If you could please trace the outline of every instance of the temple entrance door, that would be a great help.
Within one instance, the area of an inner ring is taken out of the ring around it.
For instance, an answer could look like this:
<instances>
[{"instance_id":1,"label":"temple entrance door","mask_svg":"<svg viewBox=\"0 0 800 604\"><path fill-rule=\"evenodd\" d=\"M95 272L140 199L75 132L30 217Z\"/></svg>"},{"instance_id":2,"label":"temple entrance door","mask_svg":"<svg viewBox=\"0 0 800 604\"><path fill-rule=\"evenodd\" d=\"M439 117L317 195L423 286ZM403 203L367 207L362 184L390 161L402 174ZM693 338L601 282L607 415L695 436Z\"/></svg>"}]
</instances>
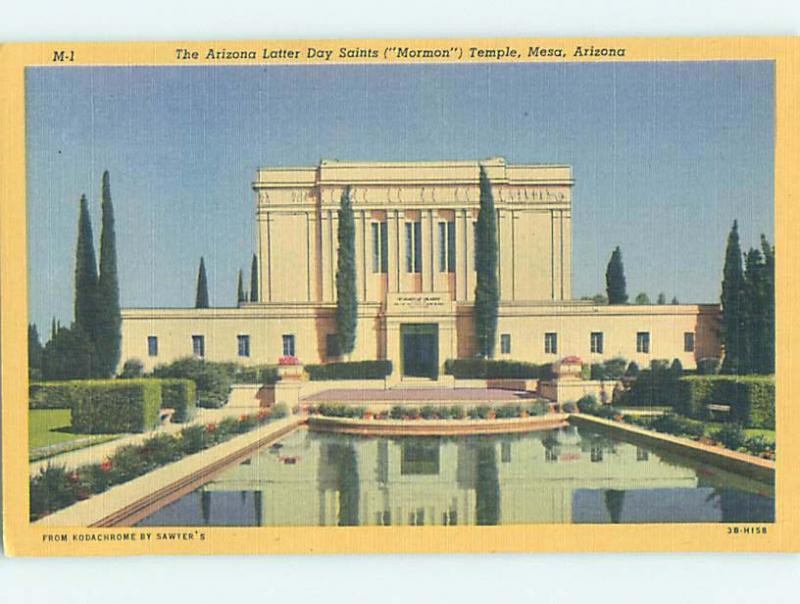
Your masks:
<instances>
[{"instance_id":1,"label":"temple entrance door","mask_svg":"<svg viewBox=\"0 0 800 604\"><path fill-rule=\"evenodd\" d=\"M438 367L439 361L438 356L438 324L404 324L400 327L402 346L402 375L409 377L424 377L434 379L438 379Z\"/></svg>"}]
</instances>

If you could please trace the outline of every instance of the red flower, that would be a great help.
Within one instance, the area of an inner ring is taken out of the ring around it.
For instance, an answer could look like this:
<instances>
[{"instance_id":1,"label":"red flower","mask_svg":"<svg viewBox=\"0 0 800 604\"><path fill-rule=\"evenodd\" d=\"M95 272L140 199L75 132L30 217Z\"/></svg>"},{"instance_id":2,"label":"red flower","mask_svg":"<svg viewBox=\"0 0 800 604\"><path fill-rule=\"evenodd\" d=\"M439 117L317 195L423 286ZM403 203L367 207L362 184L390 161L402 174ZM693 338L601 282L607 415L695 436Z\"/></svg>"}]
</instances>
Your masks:
<instances>
[{"instance_id":1,"label":"red flower","mask_svg":"<svg viewBox=\"0 0 800 604\"><path fill-rule=\"evenodd\" d=\"M206 425L206 430L209 432L213 432L217 430L218 426L216 423L211 423Z\"/></svg>"},{"instance_id":2,"label":"red flower","mask_svg":"<svg viewBox=\"0 0 800 604\"><path fill-rule=\"evenodd\" d=\"M74 471L69 474L69 480L73 482L77 482L80 480L80 476L78 472Z\"/></svg>"},{"instance_id":3,"label":"red flower","mask_svg":"<svg viewBox=\"0 0 800 604\"><path fill-rule=\"evenodd\" d=\"M112 461L109 459L107 459L101 463L100 467L103 472L108 472L112 469L113 465Z\"/></svg>"},{"instance_id":4,"label":"red flower","mask_svg":"<svg viewBox=\"0 0 800 604\"><path fill-rule=\"evenodd\" d=\"M240 416L239 421L241 422L245 422L249 420L249 416L245 414L244 414Z\"/></svg>"},{"instance_id":5,"label":"red flower","mask_svg":"<svg viewBox=\"0 0 800 604\"><path fill-rule=\"evenodd\" d=\"M290 366L299 365L300 363L299 359L295 356L287 355L288 356L283 356L278 359L278 364L282 366Z\"/></svg>"}]
</instances>

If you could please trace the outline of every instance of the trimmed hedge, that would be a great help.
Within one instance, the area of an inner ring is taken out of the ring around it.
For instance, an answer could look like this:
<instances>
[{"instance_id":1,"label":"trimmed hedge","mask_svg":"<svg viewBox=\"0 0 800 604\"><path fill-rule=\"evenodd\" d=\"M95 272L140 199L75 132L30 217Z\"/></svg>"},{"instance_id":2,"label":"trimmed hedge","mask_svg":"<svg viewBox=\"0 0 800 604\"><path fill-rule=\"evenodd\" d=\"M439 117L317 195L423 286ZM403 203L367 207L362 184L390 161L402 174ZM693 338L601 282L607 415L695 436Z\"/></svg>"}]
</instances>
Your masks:
<instances>
[{"instance_id":1,"label":"trimmed hedge","mask_svg":"<svg viewBox=\"0 0 800 604\"><path fill-rule=\"evenodd\" d=\"M458 379L551 379L553 375L551 364L537 364L525 362L475 358L475 359L447 359L444 366L444 373L453 376Z\"/></svg>"},{"instance_id":2,"label":"trimmed hedge","mask_svg":"<svg viewBox=\"0 0 800 604\"><path fill-rule=\"evenodd\" d=\"M710 404L730 405L730 420L746 427L769 429L775 429L775 390L774 377L766 376L702 375L685 377L679 380L677 396L678 405L677 409L680 413L693 417L705 417L706 406Z\"/></svg>"},{"instance_id":3,"label":"trimmed hedge","mask_svg":"<svg viewBox=\"0 0 800 604\"><path fill-rule=\"evenodd\" d=\"M173 378L160 380L161 388L161 406L174 409L175 412L172 418L172 422L185 422L189 420L194 416L196 409L196 388L195 384L192 380L186 379Z\"/></svg>"},{"instance_id":4,"label":"trimmed hedge","mask_svg":"<svg viewBox=\"0 0 800 604\"><path fill-rule=\"evenodd\" d=\"M241 384L252 384L271 385L277 383L280 379L276 365L255 365L253 366L245 366L237 368L233 376L234 383Z\"/></svg>"},{"instance_id":5,"label":"trimmed hedge","mask_svg":"<svg viewBox=\"0 0 800 604\"><path fill-rule=\"evenodd\" d=\"M383 379L392 373L392 362L388 360L372 360L368 361L342 362L317 365L306 365L305 369L311 381L332 380L354 380Z\"/></svg>"},{"instance_id":6,"label":"trimmed hedge","mask_svg":"<svg viewBox=\"0 0 800 604\"><path fill-rule=\"evenodd\" d=\"M72 382L73 393L72 420L72 428L75 432L91 434L105 433L143 432L157 426L159 422L161 402L161 385L157 380L138 379L136 380L85 380Z\"/></svg>"},{"instance_id":7,"label":"trimmed hedge","mask_svg":"<svg viewBox=\"0 0 800 604\"><path fill-rule=\"evenodd\" d=\"M239 366L234 363L220 363L207 361L191 357L187 357L174 361L167 365L159 365L153 369L152 376L158 378L180 378L192 380L196 384L197 398L197 405L201 407L218 408L227 404L230 388L234 380L234 376Z\"/></svg>"},{"instance_id":8,"label":"trimmed hedge","mask_svg":"<svg viewBox=\"0 0 800 604\"><path fill-rule=\"evenodd\" d=\"M29 385L29 409L72 409L75 390L74 385L76 382L67 381L65 382L56 381L52 382L31 382Z\"/></svg>"}]
</instances>

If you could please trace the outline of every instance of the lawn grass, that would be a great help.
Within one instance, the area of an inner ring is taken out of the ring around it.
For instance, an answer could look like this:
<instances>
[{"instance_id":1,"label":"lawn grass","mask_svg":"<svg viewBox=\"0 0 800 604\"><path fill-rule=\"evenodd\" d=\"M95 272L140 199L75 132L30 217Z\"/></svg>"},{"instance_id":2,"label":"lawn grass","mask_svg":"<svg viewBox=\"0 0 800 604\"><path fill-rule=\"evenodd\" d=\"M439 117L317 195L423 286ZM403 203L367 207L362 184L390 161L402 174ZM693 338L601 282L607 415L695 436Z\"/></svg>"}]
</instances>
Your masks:
<instances>
[{"instance_id":1,"label":"lawn grass","mask_svg":"<svg viewBox=\"0 0 800 604\"><path fill-rule=\"evenodd\" d=\"M54 445L65 445L59 448L57 452L61 452L115 439L119 435L102 435L78 434L71 432L71 411L67 409L35 409L29 411L29 448L30 452ZM69 446L70 441L81 441L80 443L76 442L74 447ZM38 458L42 457L39 453Z\"/></svg>"}]
</instances>

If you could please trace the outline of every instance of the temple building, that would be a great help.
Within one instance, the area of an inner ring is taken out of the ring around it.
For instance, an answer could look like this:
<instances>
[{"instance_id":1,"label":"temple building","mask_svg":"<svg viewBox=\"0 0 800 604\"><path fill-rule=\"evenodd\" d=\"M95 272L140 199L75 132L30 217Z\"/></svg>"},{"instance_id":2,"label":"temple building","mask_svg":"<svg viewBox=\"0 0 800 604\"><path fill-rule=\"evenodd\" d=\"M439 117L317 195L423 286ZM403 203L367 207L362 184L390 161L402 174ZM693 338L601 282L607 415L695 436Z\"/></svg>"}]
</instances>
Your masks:
<instances>
[{"instance_id":1,"label":"temple building","mask_svg":"<svg viewBox=\"0 0 800 604\"><path fill-rule=\"evenodd\" d=\"M335 327L338 210L344 188L350 186L354 217L358 316L356 344L350 360L390 359L393 363L392 381L436 377L446 359L476 356L476 340L473 327L473 301L476 282L474 230L479 210L479 172L482 165L490 181L497 214L499 305L495 358L544 363L573 354L594 362L618 356L647 366L652 359L679 359L685 368L695 368L697 358L720 357L717 304L645 305L602 305L572 299L572 169L563 165L513 165L498 157L483 161L351 162L323 160L318 166L258 169L253 187L256 202L258 273L258 300L230 308L123 309L122 361L138 357L147 368L191 355L214 361L233 361L245 364L275 363L280 356L293 355L305 363L340 361Z\"/></svg>"}]
</instances>

